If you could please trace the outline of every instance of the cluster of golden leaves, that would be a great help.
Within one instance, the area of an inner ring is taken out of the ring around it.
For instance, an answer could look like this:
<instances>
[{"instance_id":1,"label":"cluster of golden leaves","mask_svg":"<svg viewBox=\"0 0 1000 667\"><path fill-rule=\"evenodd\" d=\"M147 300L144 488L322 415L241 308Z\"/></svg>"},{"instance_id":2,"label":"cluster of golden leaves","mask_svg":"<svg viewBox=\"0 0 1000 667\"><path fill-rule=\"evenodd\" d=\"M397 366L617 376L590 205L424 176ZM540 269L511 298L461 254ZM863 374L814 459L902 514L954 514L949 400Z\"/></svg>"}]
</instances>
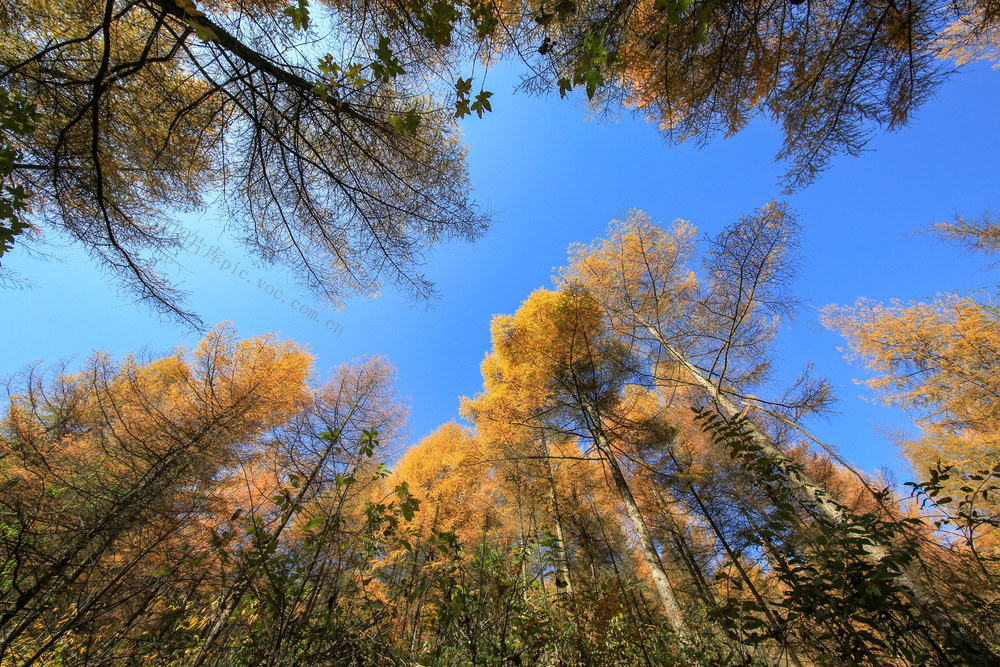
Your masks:
<instances>
[{"instance_id":1,"label":"cluster of golden leaves","mask_svg":"<svg viewBox=\"0 0 1000 667\"><path fill-rule=\"evenodd\" d=\"M945 296L926 303L891 303L886 305L864 300L848 307L829 307L824 311L825 324L843 335L848 341L851 359L863 363L871 376L863 382L886 404L902 408L915 415L922 434L914 439L903 439L899 445L920 477L939 462L956 465L958 473L948 486L954 491L965 483L963 479L979 470L991 467L1000 458L1000 376L995 372L1000 359L1000 323L993 309L968 297Z\"/></svg>"}]
</instances>

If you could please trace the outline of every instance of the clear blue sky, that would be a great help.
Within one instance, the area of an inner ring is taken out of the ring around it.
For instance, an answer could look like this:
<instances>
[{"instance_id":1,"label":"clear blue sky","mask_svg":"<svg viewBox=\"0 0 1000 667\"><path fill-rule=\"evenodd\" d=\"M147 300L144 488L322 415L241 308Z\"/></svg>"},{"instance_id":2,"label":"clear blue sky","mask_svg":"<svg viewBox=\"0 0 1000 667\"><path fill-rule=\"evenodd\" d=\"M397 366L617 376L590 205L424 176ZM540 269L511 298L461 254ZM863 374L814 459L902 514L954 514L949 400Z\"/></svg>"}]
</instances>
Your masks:
<instances>
[{"instance_id":1,"label":"clear blue sky","mask_svg":"<svg viewBox=\"0 0 1000 667\"><path fill-rule=\"evenodd\" d=\"M194 292L189 304L209 324L230 319L243 337L273 331L309 346L321 377L339 363L365 355L385 355L397 367L400 392L411 398L411 442L458 415L459 396L474 394L482 384L478 366L489 347L489 321L494 314L513 312L534 288L550 285L551 270L564 262L568 245L602 236L610 220L633 206L664 222L683 217L708 235L780 194L781 166L772 162L780 137L762 121L730 140L718 139L707 148L666 147L644 120L625 117L612 126L586 120L587 110L564 100L513 95L514 76L501 71L490 75L494 114L464 122L475 197L496 212L492 231L480 242L439 248L424 269L440 288L441 298L428 309L388 292L373 300L351 300L342 312L327 311L279 271L254 266L223 238L225 257L249 269L246 282L193 255L182 256L184 286ZM960 213L974 215L1000 203L998 192L1000 73L980 65L957 74L918 114L912 125L895 134L877 136L863 157L838 159L815 185L788 198L804 225L804 259L797 290L805 305L796 324L782 332L778 350L786 375L793 376L808 362L832 381L841 399L837 414L811 425L822 438L838 444L844 456L870 471L882 466L902 471L903 463L876 428L876 424L905 425L900 415L862 400L865 390L851 381L862 373L842 360L839 337L815 327L816 309L830 303L852 303L858 298L919 300L941 293L994 285L996 276L978 269L986 263L912 231ZM0 336L0 374L12 373L34 359L53 361L102 349L117 355L140 348L163 352L199 337L131 303L77 249L53 249L61 261L45 262L14 253L4 263L35 283L34 289L2 292L4 323ZM218 224L209 212L203 219L184 219L212 244L221 238ZM289 308L295 298L322 311L316 324ZM278 287L285 304L257 288L261 280ZM340 336L325 330L327 320L343 328Z\"/></svg>"}]
</instances>

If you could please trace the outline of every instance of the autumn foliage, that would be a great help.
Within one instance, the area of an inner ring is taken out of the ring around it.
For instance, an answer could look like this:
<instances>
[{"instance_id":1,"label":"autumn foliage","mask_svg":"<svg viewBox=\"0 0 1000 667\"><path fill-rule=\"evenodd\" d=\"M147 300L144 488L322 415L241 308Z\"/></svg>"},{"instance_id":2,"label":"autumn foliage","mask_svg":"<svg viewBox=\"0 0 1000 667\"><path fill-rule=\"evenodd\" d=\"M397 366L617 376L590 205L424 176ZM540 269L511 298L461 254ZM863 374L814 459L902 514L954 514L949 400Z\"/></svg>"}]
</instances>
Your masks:
<instances>
[{"instance_id":1,"label":"autumn foliage","mask_svg":"<svg viewBox=\"0 0 1000 667\"><path fill-rule=\"evenodd\" d=\"M992 311L968 299L950 298L928 305L831 309L826 313L876 373L870 384L888 401L917 412L924 436L905 445L914 461L948 457L905 498L889 481L863 474L804 429L802 420L825 407L829 388L807 376L769 399L771 345L787 306L798 228L788 208L770 203L697 247L694 227L682 221L664 229L638 211L611 225L607 238L574 247L551 287L532 292L513 314L495 316L479 394L462 400L462 422L445 423L400 455L407 409L393 388L393 370L380 358L344 364L320 382L304 349L268 336L240 341L228 327L214 328L197 347L156 358L94 356L76 367L30 367L8 381L8 400L0 434L0 657L4 664L335 665L403 664L662 665L991 665L996 647L995 474L975 466L993 450Z\"/></svg>"}]
</instances>

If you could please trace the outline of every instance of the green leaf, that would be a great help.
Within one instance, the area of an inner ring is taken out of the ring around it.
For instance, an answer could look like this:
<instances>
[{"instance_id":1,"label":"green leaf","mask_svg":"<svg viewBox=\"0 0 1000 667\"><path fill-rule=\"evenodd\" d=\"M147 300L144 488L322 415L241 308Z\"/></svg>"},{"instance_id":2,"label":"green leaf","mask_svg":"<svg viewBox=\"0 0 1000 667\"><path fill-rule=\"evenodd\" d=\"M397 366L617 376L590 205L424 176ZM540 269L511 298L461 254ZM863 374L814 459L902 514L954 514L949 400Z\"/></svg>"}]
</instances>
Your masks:
<instances>
[{"instance_id":1,"label":"green leaf","mask_svg":"<svg viewBox=\"0 0 1000 667\"><path fill-rule=\"evenodd\" d=\"M572 90L573 84L569 78L565 77L561 77L558 81L559 89L559 93L561 98L565 98L568 92Z\"/></svg>"},{"instance_id":2,"label":"green leaf","mask_svg":"<svg viewBox=\"0 0 1000 667\"><path fill-rule=\"evenodd\" d=\"M378 59L371 63L370 67L377 80L387 83L397 76L406 72L394 55L390 45L390 38L383 36L379 38L378 45L374 50L373 55Z\"/></svg>"},{"instance_id":3,"label":"green leaf","mask_svg":"<svg viewBox=\"0 0 1000 667\"><path fill-rule=\"evenodd\" d=\"M308 7L309 5L308 0L298 0L297 6L292 6L286 7L283 11L283 15L290 17L295 30L304 30L308 29L310 15Z\"/></svg>"},{"instance_id":4,"label":"green leaf","mask_svg":"<svg viewBox=\"0 0 1000 667\"><path fill-rule=\"evenodd\" d=\"M196 36L203 41L216 41L216 36L211 28L195 20L192 20L188 22L194 30Z\"/></svg>"},{"instance_id":5,"label":"green leaf","mask_svg":"<svg viewBox=\"0 0 1000 667\"><path fill-rule=\"evenodd\" d=\"M492 111L491 105L489 99L492 95L492 93L488 91L482 91L477 94L475 101L471 106L471 110L476 112L479 118L483 118L483 113Z\"/></svg>"},{"instance_id":6,"label":"green leaf","mask_svg":"<svg viewBox=\"0 0 1000 667\"><path fill-rule=\"evenodd\" d=\"M328 100L329 92L329 86L326 84L318 84L311 89L311 91L319 96L324 102Z\"/></svg>"},{"instance_id":7,"label":"green leaf","mask_svg":"<svg viewBox=\"0 0 1000 667\"><path fill-rule=\"evenodd\" d=\"M418 128L421 122L421 118L415 109L409 109L404 116L391 115L389 119L394 128L398 131L412 136L416 136ZM363 437L360 452L370 458L373 456L375 447L379 441L370 437Z\"/></svg>"}]
</instances>

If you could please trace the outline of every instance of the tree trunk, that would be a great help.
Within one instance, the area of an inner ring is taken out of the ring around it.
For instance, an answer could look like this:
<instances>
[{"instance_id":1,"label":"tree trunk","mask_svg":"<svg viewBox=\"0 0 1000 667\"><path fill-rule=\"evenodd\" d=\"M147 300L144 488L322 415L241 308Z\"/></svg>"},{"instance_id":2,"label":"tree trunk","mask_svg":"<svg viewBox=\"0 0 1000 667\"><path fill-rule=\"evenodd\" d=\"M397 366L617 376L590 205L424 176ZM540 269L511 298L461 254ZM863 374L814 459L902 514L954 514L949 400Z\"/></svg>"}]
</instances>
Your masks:
<instances>
[{"instance_id":1,"label":"tree trunk","mask_svg":"<svg viewBox=\"0 0 1000 667\"><path fill-rule=\"evenodd\" d=\"M522 601L528 602L528 595L529 583L526 564L528 548L525 524L521 502L521 498L520 485L517 486L515 496L515 501L517 510L520 542L520 559L519 568L522 582L521 591Z\"/></svg>"},{"instance_id":2,"label":"tree trunk","mask_svg":"<svg viewBox=\"0 0 1000 667\"><path fill-rule=\"evenodd\" d=\"M784 624L775 616L769 604L765 601L753 580L745 569L741 560L741 554L734 551L724 533L701 498L691 481L686 483L688 490L699 509L701 514L706 520L725 551L727 556L736 568L742 580L765 614L771 627L775 633L775 638L783 650L788 656L788 661L796 667L802 667L797 652L788 644L786 635L787 631ZM683 472L682 467L671 452L670 457L678 471Z\"/></svg>"},{"instance_id":3,"label":"tree trunk","mask_svg":"<svg viewBox=\"0 0 1000 667\"><path fill-rule=\"evenodd\" d=\"M617 545L613 545L606 529L605 524L596 503L592 499L591 506L600 528L604 542L608 549L611 560L612 567L624 601L631 611L634 622L638 622L645 611L645 614L648 620L648 611L645 605L640 604L629 589L625 585L622 576L621 569L618 564L618 559L616 555ZM595 589L598 580L595 577Z\"/></svg>"},{"instance_id":4,"label":"tree trunk","mask_svg":"<svg viewBox=\"0 0 1000 667\"><path fill-rule=\"evenodd\" d=\"M604 434L597 411L592 405L587 404L583 406L589 429L598 449L606 460L617 490L639 541L641 551L649 569L657 592L674 632L683 639L689 638L690 634L674 592L655 547L651 536L628 484L607 439Z\"/></svg>"},{"instance_id":5,"label":"tree trunk","mask_svg":"<svg viewBox=\"0 0 1000 667\"><path fill-rule=\"evenodd\" d=\"M208 657L210 651L223 632L227 623L253 585L253 580L262 566L258 565L249 572L244 572L242 578L233 588L233 593L224 597L219 606L218 614L198 651L190 662L188 667L201 667ZM278 539L283 531L290 523L295 513L295 507L300 504L317 479L324 464L338 447L339 435L327 439L327 446L307 477L302 483L297 493L282 514L273 535L274 539Z\"/></svg>"},{"instance_id":6,"label":"tree trunk","mask_svg":"<svg viewBox=\"0 0 1000 667\"><path fill-rule=\"evenodd\" d=\"M546 472L549 494L554 520L556 550L555 548L556 588L556 594L569 596L573 594L573 586L566 553L563 527L561 514L559 508L554 480L545 433L543 431L540 437L541 449Z\"/></svg>"},{"instance_id":7,"label":"tree trunk","mask_svg":"<svg viewBox=\"0 0 1000 667\"><path fill-rule=\"evenodd\" d=\"M536 512L533 504L531 508L530 517L531 532L535 547L535 555L538 571L538 579L540 583L543 594L547 592L545 573L545 564L541 549Z\"/></svg>"},{"instance_id":8,"label":"tree trunk","mask_svg":"<svg viewBox=\"0 0 1000 667\"><path fill-rule=\"evenodd\" d=\"M717 606L718 602L697 560L693 551L685 538L684 533L671 511L671 506L676 505L676 501L672 498L665 498L663 491L655 487L655 482L651 481L659 508L664 521L664 527L670 536L678 556L687 569L693 585L707 606L712 607Z\"/></svg>"},{"instance_id":9,"label":"tree trunk","mask_svg":"<svg viewBox=\"0 0 1000 667\"><path fill-rule=\"evenodd\" d=\"M955 653L985 664L1000 658L964 626L953 619L939 606L930 592L907 572L901 572L895 582L905 591L912 604L942 633ZM764 454L775 461L791 482L800 489L803 495L815 504L826 517L836 523L843 523L847 518L841 506L806 474L788 465L792 461L750 420L746 420L749 433L755 445L759 446ZM661 345L666 353L688 373L696 385L702 387L718 408L719 412L729 420L742 412L679 351L664 338L662 334L640 315L632 310L632 314ZM867 558L870 562L877 564L890 554L885 544L873 544L865 547Z\"/></svg>"}]
</instances>

